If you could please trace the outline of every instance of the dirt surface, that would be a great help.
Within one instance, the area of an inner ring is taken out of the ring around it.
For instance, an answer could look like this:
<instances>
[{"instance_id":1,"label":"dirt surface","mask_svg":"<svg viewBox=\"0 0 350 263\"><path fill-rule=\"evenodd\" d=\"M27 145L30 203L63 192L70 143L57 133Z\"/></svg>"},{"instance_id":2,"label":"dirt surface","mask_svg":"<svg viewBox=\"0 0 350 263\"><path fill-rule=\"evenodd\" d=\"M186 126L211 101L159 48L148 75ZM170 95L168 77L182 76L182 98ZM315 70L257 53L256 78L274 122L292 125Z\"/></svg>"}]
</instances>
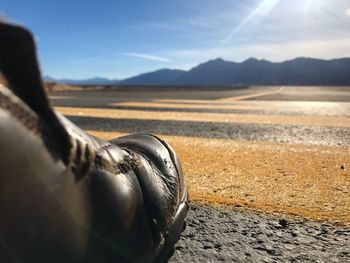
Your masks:
<instances>
[{"instance_id":1,"label":"dirt surface","mask_svg":"<svg viewBox=\"0 0 350 263\"><path fill-rule=\"evenodd\" d=\"M254 87L250 88L212 90L184 89L178 90L156 88L146 92L143 88L125 89L115 91L107 90L52 92L51 96L53 104L79 126L93 134L106 139L134 132L146 132L158 134L172 144L182 160L192 201L192 209L189 213L187 229L178 245L172 262L350 262L350 127L350 88L320 87ZM224 204L225 208L214 208Z\"/></svg>"},{"instance_id":2,"label":"dirt surface","mask_svg":"<svg viewBox=\"0 0 350 263\"><path fill-rule=\"evenodd\" d=\"M256 98L251 98L254 100L262 100L283 101L323 101L346 102L350 102L350 93L348 87L296 87L285 87L282 91L278 93L270 94Z\"/></svg>"},{"instance_id":3,"label":"dirt surface","mask_svg":"<svg viewBox=\"0 0 350 263\"><path fill-rule=\"evenodd\" d=\"M222 100L228 102L237 100L238 96L242 102L242 97L249 96L248 100L297 101L348 102L350 101L349 87L314 87L304 86L290 87L270 86L244 87L237 88L235 87L201 87L197 88L185 87L175 87L165 88L161 87L128 87L112 89L85 89L83 97L81 89L77 91L65 91L51 92L50 95L53 96L57 95L59 96L81 98L85 99L99 97L99 102L95 101L95 103L104 103L109 100L116 101L116 99L120 101L131 101L140 100L144 101L164 99L168 99L181 101L186 100Z\"/></svg>"}]
</instances>

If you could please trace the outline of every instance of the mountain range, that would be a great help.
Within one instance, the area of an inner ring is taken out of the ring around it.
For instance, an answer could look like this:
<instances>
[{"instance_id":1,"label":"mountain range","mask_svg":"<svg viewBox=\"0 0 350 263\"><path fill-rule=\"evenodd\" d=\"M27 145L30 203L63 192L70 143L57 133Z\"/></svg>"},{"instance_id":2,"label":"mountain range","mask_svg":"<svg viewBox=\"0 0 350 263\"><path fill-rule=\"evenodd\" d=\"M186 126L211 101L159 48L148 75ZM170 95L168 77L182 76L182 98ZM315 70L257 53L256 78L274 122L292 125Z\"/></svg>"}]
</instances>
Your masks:
<instances>
[{"instance_id":1,"label":"mountain range","mask_svg":"<svg viewBox=\"0 0 350 263\"><path fill-rule=\"evenodd\" d=\"M219 85L341 85L350 85L350 58L346 58L327 60L308 58L298 58L278 63L265 60L260 60L253 58L248 59L240 63L232 62L218 58L201 64L187 71L182 70L164 69L139 75L119 81L100 78L96 78L88 80L81 80L80 83L91 85L112 85L116 84L121 85ZM78 85L77 83L65 82L67 84L73 84Z\"/></svg>"},{"instance_id":2,"label":"mountain range","mask_svg":"<svg viewBox=\"0 0 350 263\"><path fill-rule=\"evenodd\" d=\"M75 79L56 79L49 76L44 76L44 81L49 82L54 82L62 84L73 85L114 85L118 83L120 81L116 79L112 79L97 77L86 79L79 79L81 80Z\"/></svg>"}]
</instances>

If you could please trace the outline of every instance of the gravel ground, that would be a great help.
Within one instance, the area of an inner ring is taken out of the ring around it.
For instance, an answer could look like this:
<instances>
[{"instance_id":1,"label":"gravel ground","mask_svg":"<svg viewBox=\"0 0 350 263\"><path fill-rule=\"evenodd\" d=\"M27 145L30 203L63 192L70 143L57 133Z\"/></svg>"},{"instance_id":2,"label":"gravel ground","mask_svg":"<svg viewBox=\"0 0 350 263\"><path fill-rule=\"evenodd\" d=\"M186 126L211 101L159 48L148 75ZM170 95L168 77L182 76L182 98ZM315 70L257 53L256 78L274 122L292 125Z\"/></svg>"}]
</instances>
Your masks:
<instances>
[{"instance_id":1,"label":"gravel ground","mask_svg":"<svg viewBox=\"0 0 350 263\"><path fill-rule=\"evenodd\" d=\"M174 255L169 262L285 262L350 262L350 227L339 224L319 223L301 219L283 216L259 214L260 213L233 211L203 206L192 205L187 218L187 227L181 239L177 245Z\"/></svg>"},{"instance_id":2,"label":"gravel ground","mask_svg":"<svg viewBox=\"0 0 350 263\"><path fill-rule=\"evenodd\" d=\"M178 121L154 120L130 119L115 119L96 117L72 116L66 116L80 127L87 130L108 131L131 133L142 131L148 133L167 135L189 136L198 137L227 139L274 142L322 145L329 146L350 146L350 129L346 128L306 126L290 125L246 124L219 122L212 122Z\"/></svg>"}]
</instances>

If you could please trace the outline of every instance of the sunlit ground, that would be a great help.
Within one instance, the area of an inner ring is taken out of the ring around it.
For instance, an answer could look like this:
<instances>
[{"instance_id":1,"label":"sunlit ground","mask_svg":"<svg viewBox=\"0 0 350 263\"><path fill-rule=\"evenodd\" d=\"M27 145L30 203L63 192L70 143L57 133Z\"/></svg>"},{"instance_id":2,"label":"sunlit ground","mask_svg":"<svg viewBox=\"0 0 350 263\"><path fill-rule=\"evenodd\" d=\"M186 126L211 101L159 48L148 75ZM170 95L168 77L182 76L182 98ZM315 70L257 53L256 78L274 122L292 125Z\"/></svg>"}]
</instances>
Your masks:
<instances>
[{"instance_id":1,"label":"sunlit ground","mask_svg":"<svg viewBox=\"0 0 350 263\"><path fill-rule=\"evenodd\" d=\"M272 88L267 91L251 90L213 92L199 96L194 92L183 92L181 96L176 92L144 92L140 91L126 92L119 91L71 92L58 92L50 94L56 109L74 120L90 133L101 138L108 139L132 132L155 132L171 144L178 153L182 161L187 183L192 201L217 205L227 205L233 208L256 209L271 213L276 212L323 220L330 220L350 223L350 153L349 142L340 133L350 136L350 103L346 101L346 96L350 96L350 90L305 90L303 100L298 97L302 92ZM215 124L243 126L250 135L244 134L243 139L237 134L229 134L227 138L215 130ZM260 136L258 128L273 129L276 125L284 129L280 136L289 138L283 143L276 132L276 138L268 139ZM202 125L206 130L197 135L191 125L188 131L177 131L169 126L178 123L178 129L184 129L188 123ZM119 123L130 123L127 128ZM154 121L153 125L147 125L147 121ZM277 100L270 97L276 96ZM141 122L142 126L136 126ZM315 136L320 138L313 140Z\"/></svg>"}]
</instances>

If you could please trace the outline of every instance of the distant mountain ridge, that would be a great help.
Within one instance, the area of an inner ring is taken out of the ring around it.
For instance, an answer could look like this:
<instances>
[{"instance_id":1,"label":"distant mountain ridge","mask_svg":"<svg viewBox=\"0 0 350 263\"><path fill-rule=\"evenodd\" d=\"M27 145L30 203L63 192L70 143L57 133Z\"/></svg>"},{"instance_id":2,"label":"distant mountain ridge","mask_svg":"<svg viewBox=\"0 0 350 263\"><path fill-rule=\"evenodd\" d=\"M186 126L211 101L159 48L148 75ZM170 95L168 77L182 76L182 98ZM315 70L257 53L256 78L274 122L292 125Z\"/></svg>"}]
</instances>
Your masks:
<instances>
[{"instance_id":1,"label":"distant mountain ridge","mask_svg":"<svg viewBox=\"0 0 350 263\"><path fill-rule=\"evenodd\" d=\"M155 86L166 85L196 85L200 86L211 85L310 85L329 85L350 86L350 58L345 58L326 60L302 57L282 62L271 62L267 60L259 60L254 58L250 58L240 63L226 61L220 58L210 60L195 67L187 71L171 69L163 69L142 74L119 81L115 80L109 80L108 84L102 84L98 78L92 79L87 83L98 83L100 85L151 85ZM78 86L77 82L71 82L65 81L66 85L72 83Z\"/></svg>"},{"instance_id":2,"label":"distant mountain ridge","mask_svg":"<svg viewBox=\"0 0 350 263\"><path fill-rule=\"evenodd\" d=\"M82 79L78 80L74 79L56 79L49 76L44 76L44 81L50 81L62 84L71 85L114 85L118 83L120 81L116 79L109 79L105 78L97 77L86 79Z\"/></svg>"},{"instance_id":3,"label":"distant mountain ridge","mask_svg":"<svg viewBox=\"0 0 350 263\"><path fill-rule=\"evenodd\" d=\"M260 60L253 58L248 59L240 63L232 62L218 58L201 64L187 71L177 72L177 77L166 78L167 74L161 76L164 81L160 81L159 73L164 71L157 71L144 74L121 81L119 85L138 85L142 84L147 85L350 85L350 58L326 60L307 58L297 58L292 60L276 63L265 60ZM147 80L142 78L147 76Z\"/></svg>"},{"instance_id":4,"label":"distant mountain ridge","mask_svg":"<svg viewBox=\"0 0 350 263\"><path fill-rule=\"evenodd\" d=\"M142 74L120 81L119 84L122 85L168 85L174 83L186 73L186 71L182 70L163 69L152 72Z\"/></svg>"}]
</instances>

